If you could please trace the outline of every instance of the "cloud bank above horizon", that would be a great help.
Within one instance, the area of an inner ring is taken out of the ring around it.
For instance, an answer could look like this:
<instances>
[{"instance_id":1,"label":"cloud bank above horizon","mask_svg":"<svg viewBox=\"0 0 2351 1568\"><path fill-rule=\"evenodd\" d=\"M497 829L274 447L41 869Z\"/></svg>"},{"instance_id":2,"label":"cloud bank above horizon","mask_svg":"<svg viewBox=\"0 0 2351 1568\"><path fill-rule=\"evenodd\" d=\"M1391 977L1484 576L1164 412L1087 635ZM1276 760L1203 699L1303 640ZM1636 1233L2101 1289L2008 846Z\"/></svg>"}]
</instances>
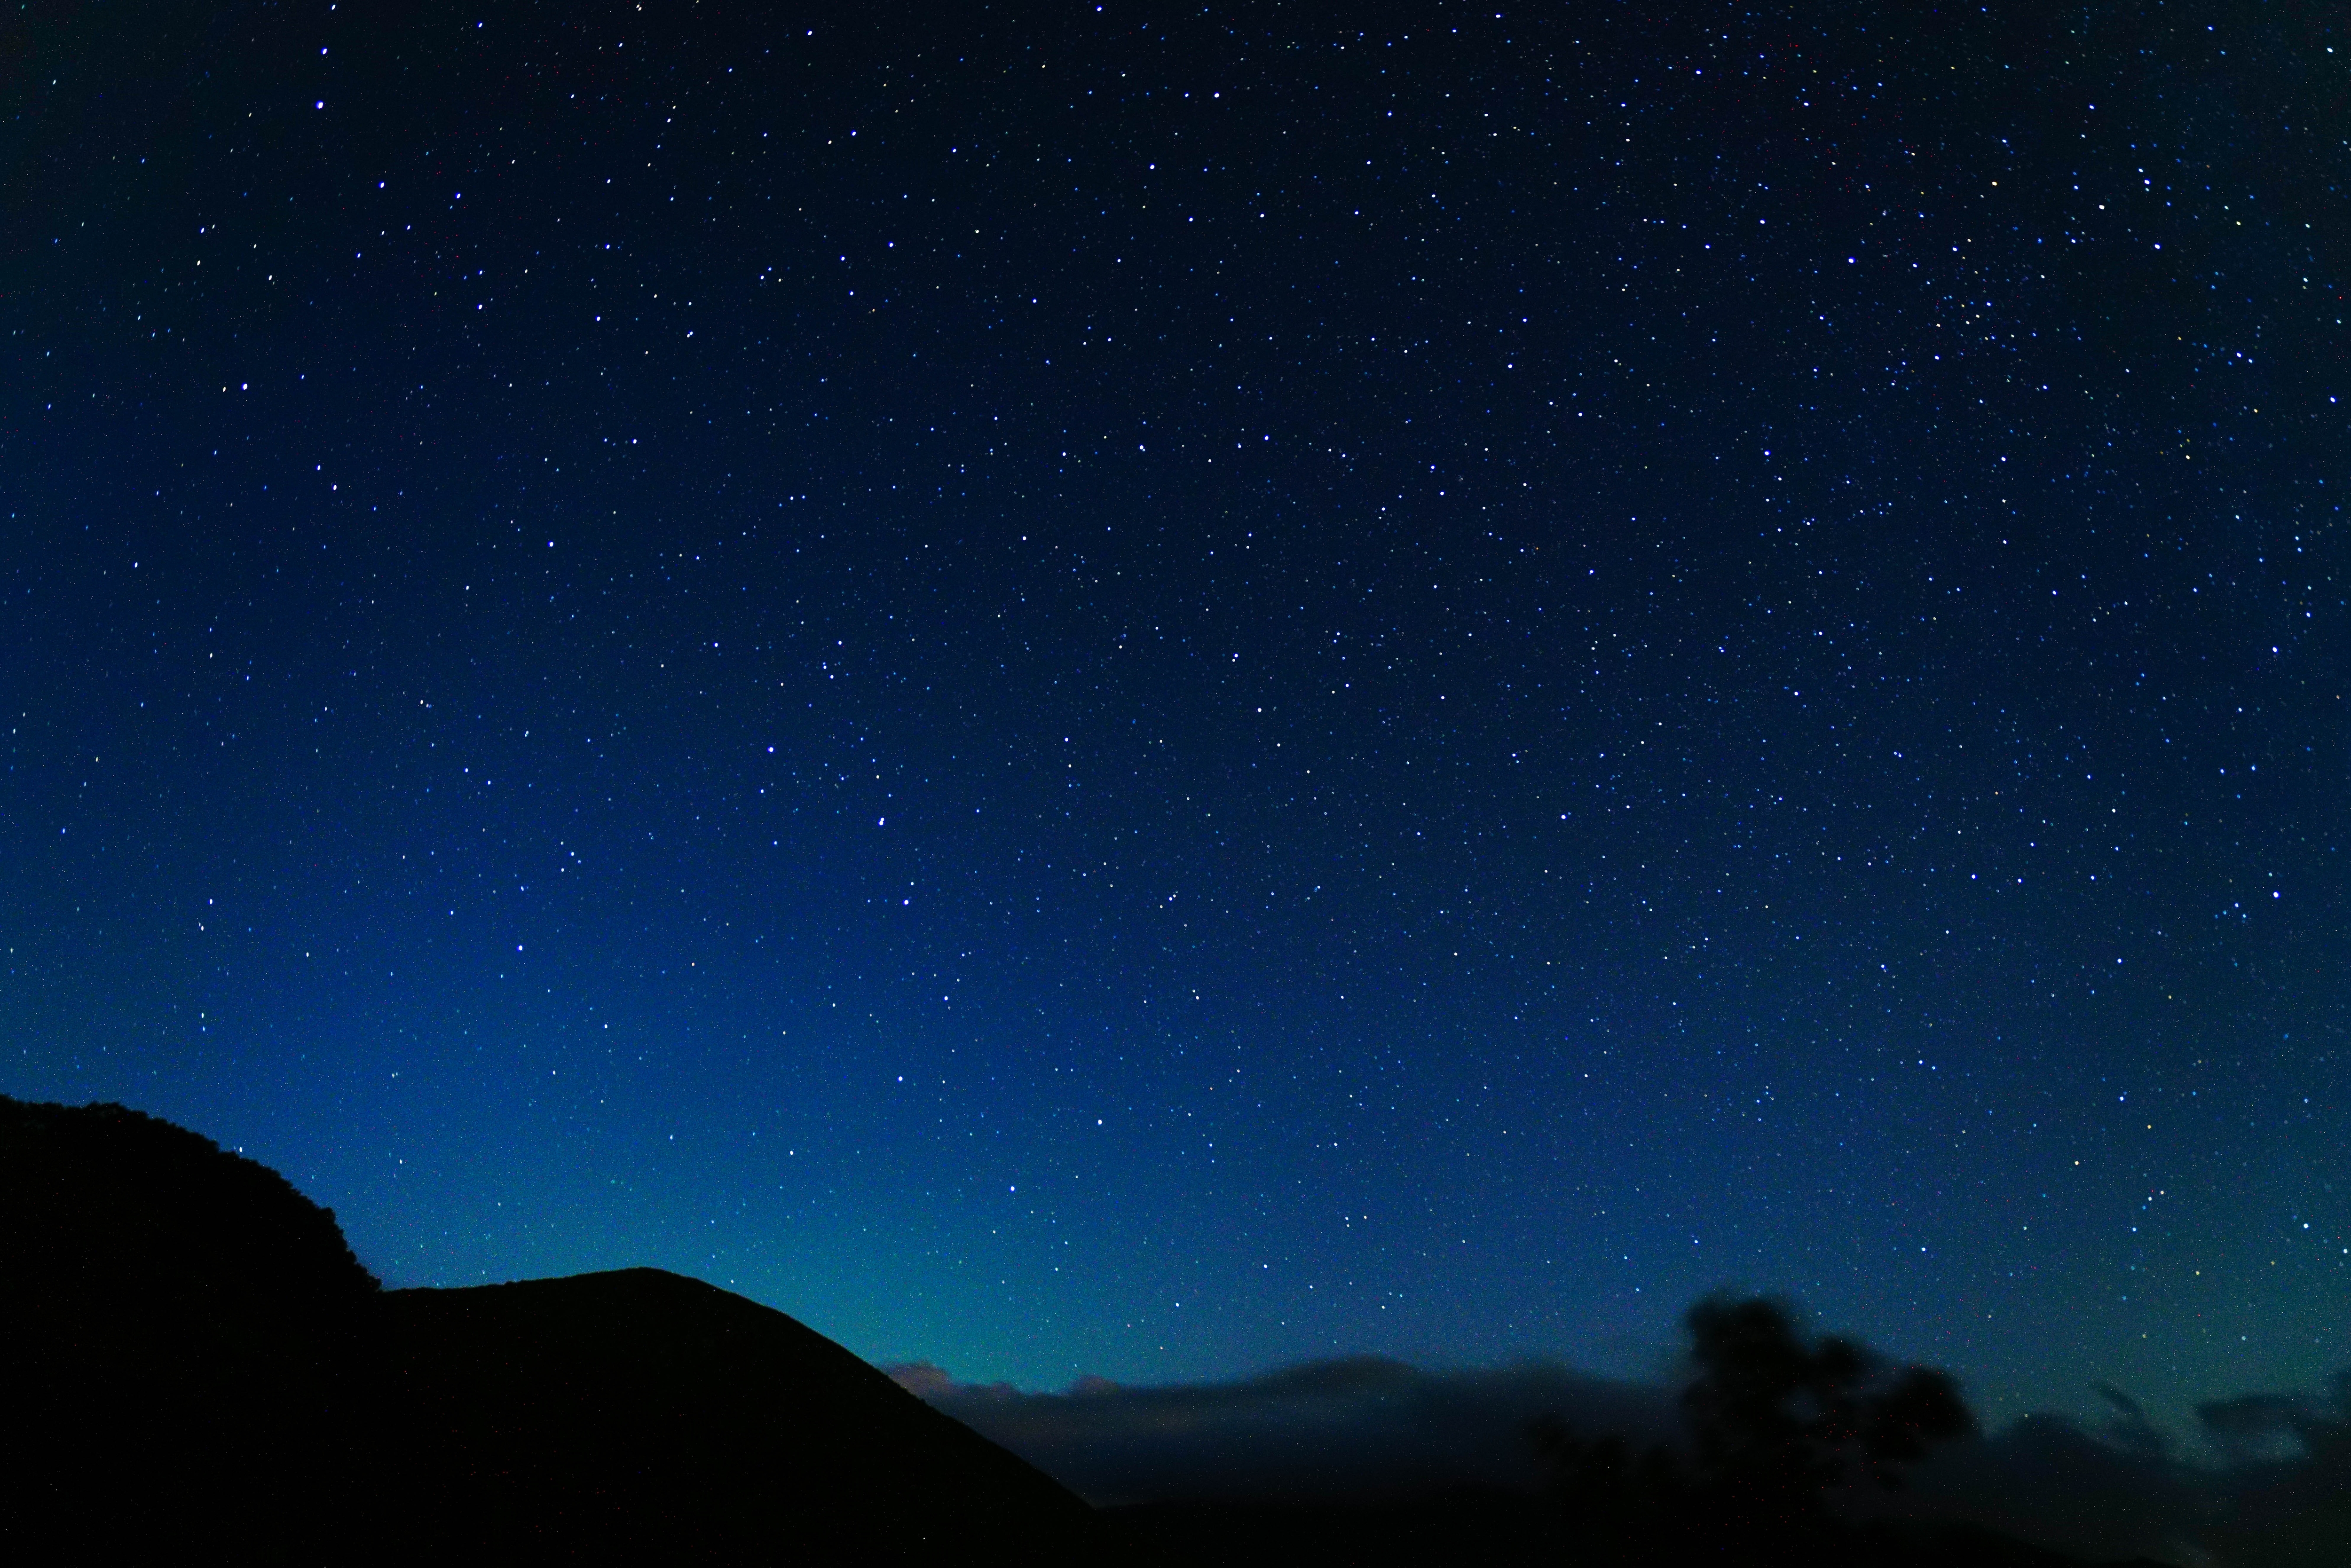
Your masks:
<instances>
[{"instance_id":1,"label":"cloud bank above horizon","mask_svg":"<svg viewBox=\"0 0 2351 1568\"><path fill-rule=\"evenodd\" d=\"M1230 1381L1130 1386L1089 1375L1058 1394L961 1381L926 1361L883 1368L904 1388L1031 1462L1100 1507L1166 1500L1366 1503L1467 1490L1536 1490L1546 1478L1532 1427L1550 1418L1583 1436L1624 1435L1637 1448L1677 1437L1676 1391L1663 1383L1605 1378L1537 1360L1500 1367L1425 1369L1386 1357L1355 1356L1310 1362ZM2351 1415L2351 1374L2345 1375L2333 1397L2265 1394L2210 1405L2202 1431L2188 1440L2158 1427L2120 1390L2098 1389L2114 1414L2104 1424L2036 1412L1936 1454L1896 1494L1854 1494L1849 1503L1875 1511L1970 1521L2094 1559L2137 1556L2185 1564L2209 1556L2204 1542L2217 1527L2253 1531L2346 1494L2344 1467L2326 1438L2337 1414Z\"/></svg>"}]
</instances>

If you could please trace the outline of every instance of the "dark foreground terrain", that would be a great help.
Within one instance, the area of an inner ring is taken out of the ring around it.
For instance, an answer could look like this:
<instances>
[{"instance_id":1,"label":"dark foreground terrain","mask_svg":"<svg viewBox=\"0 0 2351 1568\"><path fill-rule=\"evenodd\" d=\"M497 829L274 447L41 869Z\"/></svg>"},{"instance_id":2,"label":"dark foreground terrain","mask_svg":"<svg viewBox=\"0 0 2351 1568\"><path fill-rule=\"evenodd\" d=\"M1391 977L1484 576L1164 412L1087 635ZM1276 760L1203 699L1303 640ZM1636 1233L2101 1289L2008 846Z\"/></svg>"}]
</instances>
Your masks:
<instances>
[{"instance_id":1,"label":"dark foreground terrain","mask_svg":"<svg viewBox=\"0 0 2351 1568\"><path fill-rule=\"evenodd\" d=\"M34 1105L0 1097L0 1554L21 1563L325 1563L480 1562L1381 1564L1680 1563L1688 1552L1582 1526L1554 1501L1514 1493L1465 1493L1362 1506L1174 1502L1096 1511L1027 1462L914 1397L852 1354L782 1313L690 1279L645 1269L461 1290L384 1291L351 1253L332 1217L273 1172L175 1125L120 1107ZM1984 1533L1915 1528L1905 1533L1841 1533L1765 1552L1713 1542L1707 1563L1888 1568L2054 1568L2067 1560Z\"/></svg>"},{"instance_id":2,"label":"dark foreground terrain","mask_svg":"<svg viewBox=\"0 0 2351 1568\"><path fill-rule=\"evenodd\" d=\"M1217 1502L1152 1503L1106 1510L1102 1518L1114 1542L1136 1552L1134 1560L1185 1564L1188 1568L1274 1568L1277 1564L1390 1568L1426 1564L1543 1564L1564 1568L2083 1568L2080 1560L1969 1525L1880 1525L1794 1549L1677 1549L1659 1542L1597 1539L1541 1499L1510 1493L1470 1492L1366 1505ZM2145 1562L2116 1568L2165 1568Z\"/></svg>"},{"instance_id":3,"label":"dark foreground terrain","mask_svg":"<svg viewBox=\"0 0 2351 1568\"><path fill-rule=\"evenodd\" d=\"M351 1254L332 1218L274 1173L173 1125L114 1106L71 1109L0 1100L0 1545L16 1562L376 1562L523 1560L1026 1563L1100 1560L1092 1511L1039 1470L903 1392L878 1371L788 1316L700 1282L649 1269L465 1290L382 1291Z\"/></svg>"}]
</instances>

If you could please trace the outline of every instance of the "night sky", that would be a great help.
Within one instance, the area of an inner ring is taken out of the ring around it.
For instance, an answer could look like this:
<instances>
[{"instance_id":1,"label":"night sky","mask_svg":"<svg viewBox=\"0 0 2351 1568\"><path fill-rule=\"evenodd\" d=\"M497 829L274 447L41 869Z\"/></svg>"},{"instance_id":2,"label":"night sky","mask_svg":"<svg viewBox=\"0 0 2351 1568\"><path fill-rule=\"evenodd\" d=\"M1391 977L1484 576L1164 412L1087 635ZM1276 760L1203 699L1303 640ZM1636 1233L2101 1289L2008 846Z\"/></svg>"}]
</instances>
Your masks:
<instances>
[{"instance_id":1,"label":"night sky","mask_svg":"<svg viewBox=\"0 0 2351 1568\"><path fill-rule=\"evenodd\" d=\"M970 6L867 14L720 5L42 4L0 26L0 1092L151 1109L267 1161L338 1213L363 1260L393 1284L454 1284L651 1262L745 1291L862 1354L1031 1386L1227 1377L1342 1352L1467 1366L1541 1355L1613 1375L1656 1371L1702 1291L1770 1289L1891 1352L1953 1368L1984 1416L2086 1405L2102 1378L2176 1416L2194 1398L2314 1383L2351 1359L2351 704L2346 300L2351 39L2320 5L1421 7Z\"/></svg>"}]
</instances>

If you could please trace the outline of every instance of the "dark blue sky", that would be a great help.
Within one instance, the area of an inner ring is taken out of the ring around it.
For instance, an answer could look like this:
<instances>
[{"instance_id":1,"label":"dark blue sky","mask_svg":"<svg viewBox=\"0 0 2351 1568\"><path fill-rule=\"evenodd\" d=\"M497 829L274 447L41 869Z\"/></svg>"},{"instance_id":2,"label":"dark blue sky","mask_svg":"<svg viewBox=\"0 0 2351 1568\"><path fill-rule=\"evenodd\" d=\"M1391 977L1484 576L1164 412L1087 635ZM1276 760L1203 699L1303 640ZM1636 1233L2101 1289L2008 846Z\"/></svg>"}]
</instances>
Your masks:
<instances>
[{"instance_id":1,"label":"dark blue sky","mask_svg":"<svg viewBox=\"0 0 2351 1568\"><path fill-rule=\"evenodd\" d=\"M364 1260L393 1283L447 1283L653 1262L746 1290L872 1356L1035 1385L1226 1375L1336 1351L1648 1370L1708 1288L1775 1289L1894 1351L1955 1368L1987 1415L2074 1404L2105 1378L2174 1413L2192 1398L2314 1381L2346 1360L2346 634L2342 37L2313 12L2241 5L2210 26L2160 7L1430 8L1341 26L1292 8L1021 7L927 11L318 5L36 6L7 57L0 300L2 1091L138 1104L245 1147L336 1208Z\"/></svg>"}]
</instances>

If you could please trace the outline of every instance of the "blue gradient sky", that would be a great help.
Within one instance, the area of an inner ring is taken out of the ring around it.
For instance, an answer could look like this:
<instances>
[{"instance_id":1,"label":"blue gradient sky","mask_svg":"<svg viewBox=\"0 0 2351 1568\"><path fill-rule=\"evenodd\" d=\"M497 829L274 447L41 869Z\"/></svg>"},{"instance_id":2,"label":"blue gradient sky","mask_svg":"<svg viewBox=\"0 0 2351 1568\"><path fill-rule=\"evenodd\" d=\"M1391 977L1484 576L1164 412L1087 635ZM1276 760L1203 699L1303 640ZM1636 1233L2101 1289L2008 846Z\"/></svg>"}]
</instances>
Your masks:
<instances>
[{"instance_id":1,"label":"blue gradient sky","mask_svg":"<svg viewBox=\"0 0 2351 1568\"><path fill-rule=\"evenodd\" d=\"M2323 30L1820 6L1799 26L1698 6L1665 17L1419 8L1395 26L1075 5L938 18L359 5L45 14L20 61L0 392L2 1091L150 1108L264 1158L338 1212L364 1260L392 1283L451 1283L653 1262L745 1290L871 1356L1034 1385L1221 1376L1340 1351L1456 1365L1542 1354L1611 1374L1656 1368L1700 1291L1768 1288L1897 1354L1953 1367L1987 1416L2084 1403L2105 1379L2177 1416L2194 1398L2315 1381L2345 1360L2346 764L2341 266L2312 228L2344 155L2298 118L2342 69Z\"/></svg>"}]
</instances>

